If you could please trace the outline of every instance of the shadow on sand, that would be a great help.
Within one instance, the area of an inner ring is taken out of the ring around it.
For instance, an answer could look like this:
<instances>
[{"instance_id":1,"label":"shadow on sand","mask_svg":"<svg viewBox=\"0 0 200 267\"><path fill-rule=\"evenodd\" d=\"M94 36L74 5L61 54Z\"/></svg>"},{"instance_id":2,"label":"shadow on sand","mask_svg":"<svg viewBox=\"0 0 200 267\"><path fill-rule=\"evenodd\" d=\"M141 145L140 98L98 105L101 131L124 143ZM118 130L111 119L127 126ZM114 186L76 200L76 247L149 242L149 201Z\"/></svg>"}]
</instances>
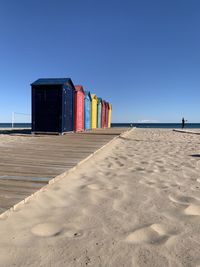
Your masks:
<instances>
[{"instance_id":1,"label":"shadow on sand","mask_svg":"<svg viewBox=\"0 0 200 267\"><path fill-rule=\"evenodd\" d=\"M27 134L25 135L29 134L28 135L30 134L31 136L31 129L2 129L1 131L0 129L0 134L13 135L13 134L16 135L22 135Z\"/></svg>"},{"instance_id":2,"label":"shadow on sand","mask_svg":"<svg viewBox=\"0 0 200 267\"><path fill-rule=\"evenodd\" d=\"M200 158L200 154L192 154L194 155L189 155L192 157Z\"/></svg>"},{"instance_id":3,"label":"shadow on sand","mask_svg":"<svg viewBox=\"0 0 200 267\"><path fill-rule=\"evenodd\" d=\"M141 140L137 140L129 138L128 138L121 136L118 137L121 139L127 141L139 141Z\"/></svg>"},{"instance_id":4,"label":"shadow on sand","mask_svg":"<svg viewBox=\"0 0 200 267\"><path fill-rule=\"evenodd\" d=\"M23 136L23 135L30 136L40 136L55 135L59 135L55 133L54 134L46 133L36 133L33 135L31 131L31 129L2 129L1 131L0 129L0 134L8 135ZM86 131L84 132L76 132L78 133L72 132L68 132L63 135L67 135L66 136L69 134L80 134L91 135L108 136L117 136L122 132L105 132L101 131L97 132Z\"/></svg>"}]
</instances>

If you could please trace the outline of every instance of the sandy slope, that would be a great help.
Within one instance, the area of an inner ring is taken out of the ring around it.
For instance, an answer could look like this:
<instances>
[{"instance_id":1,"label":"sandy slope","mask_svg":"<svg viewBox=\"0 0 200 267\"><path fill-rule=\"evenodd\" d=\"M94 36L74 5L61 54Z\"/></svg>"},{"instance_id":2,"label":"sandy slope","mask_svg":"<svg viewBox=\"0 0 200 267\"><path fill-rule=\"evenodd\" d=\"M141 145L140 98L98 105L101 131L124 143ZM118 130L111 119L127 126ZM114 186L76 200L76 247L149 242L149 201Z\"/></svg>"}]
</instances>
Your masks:
<instances>
[{"instance_id":1,"label":"sandy slope","mask_svg":"<svg viewBox=\"0 0 200 267\"><path fill-rule=\"evenodd\" d=\"M140 266L200 266L200 136L173 132L169 130L147 129L138 129L129 133L126 137L122 137L81 166L77 170L60 181L50 185L48 190L42 193L6 218L0 220L0 266L101 266L105 267Z\"/></svg>"}]
</instances>

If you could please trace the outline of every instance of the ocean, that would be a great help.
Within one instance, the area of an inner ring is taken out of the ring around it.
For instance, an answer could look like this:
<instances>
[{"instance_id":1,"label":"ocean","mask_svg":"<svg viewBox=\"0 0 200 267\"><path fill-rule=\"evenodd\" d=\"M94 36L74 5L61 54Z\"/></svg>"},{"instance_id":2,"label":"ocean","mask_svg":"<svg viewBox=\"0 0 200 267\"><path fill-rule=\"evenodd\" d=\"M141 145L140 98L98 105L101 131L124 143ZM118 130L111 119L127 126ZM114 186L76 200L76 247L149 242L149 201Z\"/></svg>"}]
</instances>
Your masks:
<instances>
[{"instance_id":1,"label":"ocean","mask_svg":"<svg viewBox=\"0 0 200 267\"><path fill-rule=\"evenodd\" d=\"M180 128L182 127L181 123L113 123L112 122L111 127L130 127L147 128L176 128ZM200 123L185 123L185 128L200 128Z\"/></svg>"},{"instance_id":2,"label":"ocean","mask_svg":"<svg viewBox=\"0 0 200 267\"><path fill-rule=\"evenodd\" d=\"M31 123L15 123L13 128L31 128ZM12 127L12 123L0 123L0 128L11 128Z\"/></svg>"},{"instance_id":3,"label":"ocean","mask_svg":"<svg viewBox=\"0 0 200 267\"><path fill-rule=\"evenodd\" d=\"M181 123L113 123L112 122L111 127L130 127L147 128L181 128ZM14 126L14 128L31 128L31 124L29 123L15 123ZM186 123L185 126L185 128L200 128L200 123ZM9 123L0 123L0 128L11 128L13 124Z\"/></svg>"}]
</instances>

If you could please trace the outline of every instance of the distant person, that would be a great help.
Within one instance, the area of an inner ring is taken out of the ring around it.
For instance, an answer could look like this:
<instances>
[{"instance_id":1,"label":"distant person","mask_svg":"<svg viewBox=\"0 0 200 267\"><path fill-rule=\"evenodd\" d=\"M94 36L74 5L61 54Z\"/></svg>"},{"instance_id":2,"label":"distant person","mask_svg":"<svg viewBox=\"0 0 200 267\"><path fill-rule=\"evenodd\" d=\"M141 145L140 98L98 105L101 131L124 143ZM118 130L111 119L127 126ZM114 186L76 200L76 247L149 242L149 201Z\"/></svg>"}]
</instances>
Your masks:
<instances>
[{"instance_id":1,"label":"distant person","mask_svg":"<svg viewBox=\"0 0 200 267\"><path fill-rule=\"evenodd\" d=\"M182 119L182 130L185 126L185 122L188 121L184 119L184 116Z\"/></svg>"}]
</instances>

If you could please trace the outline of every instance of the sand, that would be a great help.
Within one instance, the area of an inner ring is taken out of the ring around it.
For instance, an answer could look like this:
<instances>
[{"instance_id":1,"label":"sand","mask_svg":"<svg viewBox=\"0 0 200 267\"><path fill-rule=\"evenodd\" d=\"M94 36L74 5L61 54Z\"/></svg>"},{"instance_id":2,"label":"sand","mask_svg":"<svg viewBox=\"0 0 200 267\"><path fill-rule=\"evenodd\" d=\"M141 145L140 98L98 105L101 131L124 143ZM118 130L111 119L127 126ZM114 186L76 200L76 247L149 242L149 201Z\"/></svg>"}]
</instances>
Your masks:
<instances>
[{"instance_id":1,"label":"sand","mask_svg":"<svg viewBox=\"0 0 200 267\"><path fill-rule=\"evenodd\" d=\"M0 220L0 266L100 266L104 267L141 266L200 266L200 137L197 135L175 132L169 129L136 129L117 139L71 173L53 184L49 185L45 191L38 194L25 204L21 206Z\"/></svg>"}]
</instances>

